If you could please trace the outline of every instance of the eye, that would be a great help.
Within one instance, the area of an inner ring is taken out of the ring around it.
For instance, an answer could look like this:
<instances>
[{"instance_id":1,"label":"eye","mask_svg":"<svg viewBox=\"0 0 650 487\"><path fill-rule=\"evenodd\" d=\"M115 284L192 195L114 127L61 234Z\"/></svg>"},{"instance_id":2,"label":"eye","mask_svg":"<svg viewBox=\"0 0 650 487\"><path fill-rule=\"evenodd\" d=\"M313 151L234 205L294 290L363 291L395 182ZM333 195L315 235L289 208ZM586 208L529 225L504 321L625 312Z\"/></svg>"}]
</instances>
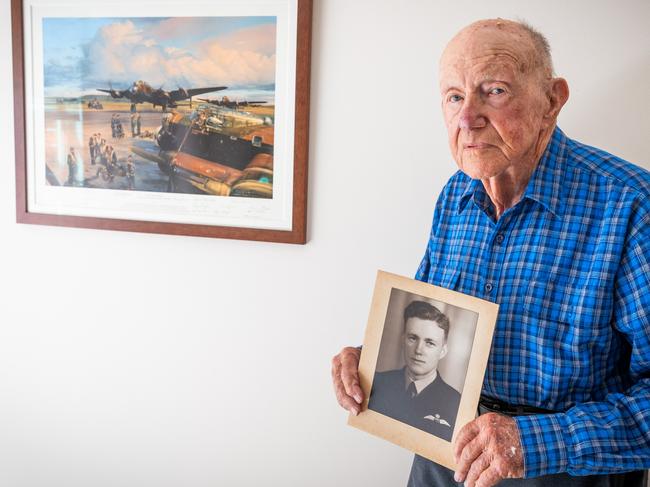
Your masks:
<instances>
[{"instance_id":1,"label":"eye","mask_svg":"<svg viewBox=\"0 0 650 487\"><path fill-rule=\"evenodd\" d=\"M451 94L450 96L449 94L448 100L449 102L454 103L460 102L462 100L462 96L461 96L457 94Z\"/></svg>"},{"instance_id":2,"label":"eye","mask_svg":"<svg viewBox=\"0 0 650 487\"><path fill-rule=\"evenodd\" d=\"M504 89L499 87L495 87L495 88L490 89L489 92L490 95L500 95L505 93L505 91Z\"/></svg>"},{"instance_id":3,"label":"eye","mask_svg":"<svg viewBox=\"0 0 650 487\"><path fill-rule=\"evenodd\" d=\"M426 344L429 347L435 347L437 346L435 342L428 340L427 339Z\"/></svg>"}]
</instances>

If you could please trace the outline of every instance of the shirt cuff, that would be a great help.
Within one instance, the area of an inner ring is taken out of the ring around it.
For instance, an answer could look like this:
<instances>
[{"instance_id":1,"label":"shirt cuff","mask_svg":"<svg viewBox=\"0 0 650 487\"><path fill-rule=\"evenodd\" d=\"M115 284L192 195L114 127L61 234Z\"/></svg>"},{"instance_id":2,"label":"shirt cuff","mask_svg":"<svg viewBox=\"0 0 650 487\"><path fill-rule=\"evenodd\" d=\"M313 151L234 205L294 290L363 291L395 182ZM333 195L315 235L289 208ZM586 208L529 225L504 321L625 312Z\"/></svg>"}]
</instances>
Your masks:
<instances>
[{"instance_id":1,"label":"shirt cuff","mask_svg":"<svg viewBox=\"0 0 650 487\"><path fill-rule=\"evenodd\" d=\"M524 461L524 478L529 478L565 472L568 466L567 455L567 447L563 433L568 427L565 413L554 414L519 416L513 418L518 426L520 434Z\"/></svg>"}]
</instances>

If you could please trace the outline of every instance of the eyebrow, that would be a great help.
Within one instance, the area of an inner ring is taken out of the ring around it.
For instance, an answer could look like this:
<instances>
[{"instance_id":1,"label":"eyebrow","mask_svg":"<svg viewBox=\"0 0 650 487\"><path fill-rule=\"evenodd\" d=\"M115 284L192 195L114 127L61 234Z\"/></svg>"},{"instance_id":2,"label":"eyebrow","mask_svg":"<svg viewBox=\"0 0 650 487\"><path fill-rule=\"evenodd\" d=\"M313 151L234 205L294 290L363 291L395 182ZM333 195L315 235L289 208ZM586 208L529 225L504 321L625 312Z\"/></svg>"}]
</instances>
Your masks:
<instances>
[{"instance_id":1,"label":"eyebrow","mask_svg":"<svg viewBox=\"0 0 650 487\"><path fill-rule=\"evenodd\" d=\"M502 79L494 78L488 78L484 80L482 80L479 84L479 86L486 84L498 83L510 86L512 85L512 82L507 81Z\"/></svg>"},{"instance_id":2,"label":"eyebrow","mask_svg":"<svg viewBox=\"0 0 650 487\"><path fill-rule=\"evenodd\" d=\"M481 85L487 83L502 83L507 85L511 85L513 81L509 81L501 78L487 77L485 79L481 79L478 84ZM445 84L441 86L443 91L447 91L451 89L460 89L455 84L449 83L450 84Z\"/></svg>"}]
</instances>

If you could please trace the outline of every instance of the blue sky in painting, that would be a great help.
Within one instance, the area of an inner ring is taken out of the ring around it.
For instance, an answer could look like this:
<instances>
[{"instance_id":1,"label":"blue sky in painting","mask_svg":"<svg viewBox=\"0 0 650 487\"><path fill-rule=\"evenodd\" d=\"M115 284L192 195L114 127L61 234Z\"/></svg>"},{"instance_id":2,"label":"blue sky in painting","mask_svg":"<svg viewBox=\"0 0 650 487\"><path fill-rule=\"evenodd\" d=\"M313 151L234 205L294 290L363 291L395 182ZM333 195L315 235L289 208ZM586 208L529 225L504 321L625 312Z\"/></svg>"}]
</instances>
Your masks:
<instances>
[{"instance_id":1,"label":"blue sky in painting","mask_svg":"<svg viewBox=\"0 0 650 487\"><path fill-rule=\"evenodd\" d=\"M123 18L44 18L43 23L43 60L45 96L77 96L94 93L97 87L127 88L138 78L168 89L220 85L236 88L272 86L275 81L275 17L205 17Z\"/></svg>"}]
</instances>

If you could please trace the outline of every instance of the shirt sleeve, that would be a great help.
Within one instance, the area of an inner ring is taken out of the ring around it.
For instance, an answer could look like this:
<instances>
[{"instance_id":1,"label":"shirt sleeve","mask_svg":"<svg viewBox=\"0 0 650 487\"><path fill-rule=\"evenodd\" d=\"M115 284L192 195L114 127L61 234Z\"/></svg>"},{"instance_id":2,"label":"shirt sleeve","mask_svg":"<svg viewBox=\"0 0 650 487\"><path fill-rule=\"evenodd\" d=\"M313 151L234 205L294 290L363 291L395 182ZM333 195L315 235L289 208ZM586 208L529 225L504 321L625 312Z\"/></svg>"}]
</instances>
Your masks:
<instances>
[{"instance_id":1,"label":"shirt sleeve","mask_svg":"<svg viewBox=\"0 0 650 487\"><path fill-rule=\"evenodd\" d=\"M432 265L431 259L432 257L432 248L437 245L437 241L438 229L442 215L444 211L443 205L445 204L449 191L450 185L449 181L442 190L439 196L435 206L429 239L426 247L425 252L416 272L414 279L425 282L430 282L430 276Z\"/></svg>"},{"instance_id":2,"label":"shirt sleeve","mask_svg":"<svg viewBox=\"0 0 650 487\"><path fill-rule=\"evenodd\" d=\"M419 265L415 275L414 279L425 282L428 282L428 278L430 271L431 266L430 261L430 246L428 241L427 244L424 255Z\"/></svg>"},{"instance_id":3,"label":"shirt sleeve","mask_svg":"<svg viewBox=\"0 0 650 487\"><path fill-rule=\"evenodd\" d=\"M601 401L578 404L563 413L557 414L522 416L515 418L520 432L524 457L525 478L564 472L574 475L585 475L615 473L650 468L650 228L650 213L633 224L614 282L614 308L611 325L628 341L630 352L629 365L620 364L627 369L631 385L622 392L610 393Z\"/></svg>"}]
</instances>

